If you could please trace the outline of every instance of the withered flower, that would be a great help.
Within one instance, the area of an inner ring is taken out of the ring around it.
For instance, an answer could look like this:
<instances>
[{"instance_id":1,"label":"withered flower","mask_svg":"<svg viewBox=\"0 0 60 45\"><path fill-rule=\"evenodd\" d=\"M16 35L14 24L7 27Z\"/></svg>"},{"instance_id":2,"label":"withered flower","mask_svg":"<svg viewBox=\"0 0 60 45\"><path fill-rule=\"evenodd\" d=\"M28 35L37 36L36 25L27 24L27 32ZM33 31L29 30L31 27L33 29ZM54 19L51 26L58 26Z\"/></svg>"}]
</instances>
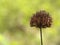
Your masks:
<instances>
[{"instance_id":1,"label":"withered flower","mask_svg":"<svg viewBox=\"0 0 60 45\"><path fill-rule=\"evenodd\" d=\"M39 11L41 12L35 12L37 13L32 16L34 17L31 17L30 24L31 27L35 27L33 26L40 28L41 41L41 45L43 45L42 36L42 28L44 28L51 27L52 21L52 19L49 13L44 10Z\"/></svg>"},{"instance_id":2,"label":"withered flower","mask_svg":"<svg viewBox=\"0 0 60 45\"><path fill-rule=\"evenodd\" d=\"M31 19L30 24L33 28L33 26L37 27L42 28L50 27L52 23L52 19L49 14L49 13L43 10L39 11L41 12L36 12L36 15L35 13Z\"/></svg>"}]
</instances>

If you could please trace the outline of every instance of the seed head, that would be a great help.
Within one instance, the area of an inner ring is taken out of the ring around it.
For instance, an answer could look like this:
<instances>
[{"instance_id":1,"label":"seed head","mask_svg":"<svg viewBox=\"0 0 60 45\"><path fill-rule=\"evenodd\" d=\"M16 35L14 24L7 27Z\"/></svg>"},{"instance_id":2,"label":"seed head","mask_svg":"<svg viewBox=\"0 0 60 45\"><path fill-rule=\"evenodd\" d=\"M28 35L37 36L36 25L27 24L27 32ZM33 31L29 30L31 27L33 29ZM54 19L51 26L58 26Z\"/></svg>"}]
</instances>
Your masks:
<instances>
[{"instance_id":1,"label":"seed head","mask_svg":"<svg viewBox=\"0 0 60 45\"><path fill-rule=\"evenodd\" d=\"M40 28L52 27L51 26L52 22L52 18L50 17L49 13L44 10L39 11L41 12L36 12L36 14L34 14L31 18L30 23L31 27L35 27L33 26Z\"/></svg>"}]
</instances>

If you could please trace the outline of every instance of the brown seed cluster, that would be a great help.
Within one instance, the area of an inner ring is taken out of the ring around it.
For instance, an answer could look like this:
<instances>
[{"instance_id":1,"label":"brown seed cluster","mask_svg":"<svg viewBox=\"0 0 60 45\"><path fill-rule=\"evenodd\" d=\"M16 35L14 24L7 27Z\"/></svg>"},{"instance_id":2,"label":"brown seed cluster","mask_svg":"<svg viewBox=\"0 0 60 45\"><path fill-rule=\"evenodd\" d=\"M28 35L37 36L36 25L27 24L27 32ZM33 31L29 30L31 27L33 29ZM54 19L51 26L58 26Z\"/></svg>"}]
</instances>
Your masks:
<instances>
[{"instance_id":1,"label":"brown seed cluster","mask_svg":"<svg viewBox=\"0 0 60 45\"><path fill-rule=\"evenodd\" d=\"M42 28L50 27L52 22L52 18L50 17L49 13L44 10L39 11L41 12L36 12L36 15L35 13L31 19L30 24L33 28L33 26L37 27Z\"/></svg>"}]
</instances>

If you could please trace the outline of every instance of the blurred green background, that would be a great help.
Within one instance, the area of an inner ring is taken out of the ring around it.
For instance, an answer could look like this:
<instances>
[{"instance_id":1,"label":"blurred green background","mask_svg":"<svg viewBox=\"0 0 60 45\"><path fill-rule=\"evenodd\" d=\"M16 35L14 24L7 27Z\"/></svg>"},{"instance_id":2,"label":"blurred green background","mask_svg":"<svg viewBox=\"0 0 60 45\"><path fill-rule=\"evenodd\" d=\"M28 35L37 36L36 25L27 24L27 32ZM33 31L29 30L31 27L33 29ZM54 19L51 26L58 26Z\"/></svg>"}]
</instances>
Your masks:
<instances>
[{"instance_id":1,"label":"blurred green background","mask_svg":"<svg viewBox=\"0 0 60 45\"><path fill-rule=\"evenodd\" d=\"M51 27L49 28L43 29L43 41L44 45L60 45L60 0L0 0L0 45L40 45L40 36L39 29L34 27L30 27L30 20L31 16L34 16L32 15L38 11L42 10L43 9L50 13L51 17L52 15L53 22Z\"/></svg>"}]
</instances>

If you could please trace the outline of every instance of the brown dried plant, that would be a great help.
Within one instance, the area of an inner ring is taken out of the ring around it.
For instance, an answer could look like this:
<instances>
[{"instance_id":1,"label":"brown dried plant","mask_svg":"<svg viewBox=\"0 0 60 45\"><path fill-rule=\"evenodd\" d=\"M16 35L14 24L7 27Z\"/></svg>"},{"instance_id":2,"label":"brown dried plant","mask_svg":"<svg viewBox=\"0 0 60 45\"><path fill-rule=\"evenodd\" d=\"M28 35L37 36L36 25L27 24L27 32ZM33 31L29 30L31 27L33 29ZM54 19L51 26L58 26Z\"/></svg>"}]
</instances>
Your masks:
<instances>
[{"instance_id":1,"label":"brown dried plant","mask_svg":"<svg viewBox=\"0 0 60 45\"><path fill-rule=\"evenodd\" d=\"M30 23L31 28L32 27L36 26L34 27L40 28L40 32L41 40L41 45L43 45L42 36L42 28L44 28L51 27L52 21L52 19L48 12L44 11L46 10L41 10L40 12L36 12L36 14L34 14L31 18Z\"/></svg>"}]
</instances>

